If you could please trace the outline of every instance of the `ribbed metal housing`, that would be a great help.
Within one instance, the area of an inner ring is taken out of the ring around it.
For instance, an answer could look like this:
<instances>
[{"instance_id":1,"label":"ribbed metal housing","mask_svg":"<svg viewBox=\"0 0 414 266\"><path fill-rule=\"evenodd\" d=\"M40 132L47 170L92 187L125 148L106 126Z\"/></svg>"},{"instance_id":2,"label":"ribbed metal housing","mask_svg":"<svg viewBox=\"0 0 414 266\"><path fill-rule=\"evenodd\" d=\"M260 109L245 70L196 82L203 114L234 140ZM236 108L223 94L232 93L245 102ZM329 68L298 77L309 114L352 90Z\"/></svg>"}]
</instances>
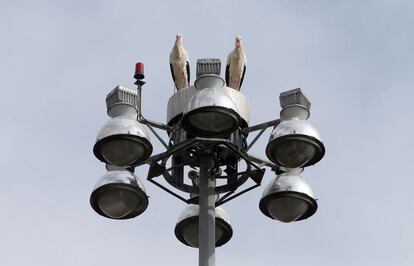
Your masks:
<instances>
[{"instance_id":1,"label":"ribbed metal housing","mask_svg":"<svg viewBox=\"0 0 414 266\"><path fill-rule=\"evenodd\" d=\"M300 88L295 89L284 92L282 92L279 97L280 101L281 108L285 108L286 106L293 105L301 105L310 110L311 104L309 100L306 95L302 92Z\"/></svg>"},{"instance_id":2,"label":"ribbed metal housing","mask_svg":"<svg viewBox=\"0 0 414 266\"><path fill-rule=\"evenodd\" d=\"M210 74L214 74L219 76L221 71L221 63L220 59L212 58L207 58L205 59L198 59L197 62L196 76L197 78L203 75Z\"/></svg>"},{"instance_id":3,"label":"ribbed metal housing","mask_svg":"<svg viewBox=\"0 0 414 266\"><path fill-rule=\"evenodd\" d=\"M137 107L137 102L138 98L137 91L119 85L115 88L107 95L106 100L107 109L109 110L112 106L119 104L128 104L132 106Z\"/></svg>"}]
</instances>

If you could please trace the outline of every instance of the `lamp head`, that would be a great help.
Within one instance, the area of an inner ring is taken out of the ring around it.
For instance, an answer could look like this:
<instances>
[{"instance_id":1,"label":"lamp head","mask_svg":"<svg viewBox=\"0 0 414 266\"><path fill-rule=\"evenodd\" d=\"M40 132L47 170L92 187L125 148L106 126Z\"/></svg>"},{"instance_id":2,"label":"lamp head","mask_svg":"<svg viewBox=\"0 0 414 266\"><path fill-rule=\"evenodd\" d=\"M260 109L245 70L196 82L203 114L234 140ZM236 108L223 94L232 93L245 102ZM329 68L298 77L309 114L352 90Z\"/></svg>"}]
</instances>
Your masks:
<instances>
[{"instance_id":1,"label":"lamp head","mask_svg":"<svg viewBox=\"0 0 414 266\"><path fill-rule=\"evenodd\" d=\"M320 139L319 133L307 120L310 115L310 109L311 103L299 87L298 89L287 91L280 94L280 104L282 108L280 115L282 121L272 132L266 150L266 154L269 159L280 166L288 168L297 168L315 164L324 156L325 150L324 146Z\"/></svg>"},{"instance_id":2,"label":"lamp head","mask_svg":"<svg viewBox=\"0 0 414 266\"><path fill-rule=\"evenodd\" d=\"M90 203L92 207L98 214L111 219L129 219L137 216L144 212L148 205L148 199L143 186L139 179L134 176L134 174L126 170L118 170L116 171L111 171L107 173L100 179L99 179L94 188L90 198Z\"/></svg>"},{"instance_id":3,"label":"lamp head","mask_svg":"<svg viewBox=\"0 0 414 266\"><path fill-rule=\"evenodd\" d=\"M317 202L309 185L303 181L303 179L296 173L289 173L289 172L280 175L272 180L266 187L260 200L259 207L263 214L271 218L287 223L305 219L313 215L317 209Z\"/></svg>"},{"instance_id":4,"label":"lamp head","mask_svg":"<svg viewBox=\"0 0 414 266\"><path fill-rule=\"evenodd\" d=\"M318 132L307 120L292 119L283 121L273 130L266 148L266 155L271 161L281 166L289 168L297 168L312 165L321 160L325 153L325 149Z\"/></svg>"},{"instance_id":5,"label":"lamp head","mask_svg":"<svg viewBox=\"0 0 414 266\"><path fill-rule=\"evenodd\" d=\"M96 143L93 149L95 156L100 160L106 163L118 166L133 166L146 160L152 154L152 146L146 132L137 120L137 92L121 86L117 86L114 90L109 93L106 99L108 114L111 118L101 129L98 134Z\"/></svg>"},{"instance_id":6,"label":"lamp head","mask_svg":"<svg viewBox=\"0 0 414 266\"><path fill-rule=\"evenodd\" d=\"M198 248L199 246L199 205L189 204L183 211L180 216L177 222L175 229L175 234L179 241L188 246ZM215 211L216 218L215 230L216 248L225 244L232 238L233 232L228 215L225 212L222 208L216 206Z\"/></svg>"},{"instance_id":7,"label":"lamp head","mask_svg":"<svg viewBox=\"0 0 414 266\"><path fill-rule=\"evenodd\" d=\"M123 116L125 117L116 117L109 120L102 128L99 132L93 150L96 157L103 162L118 166L132 166L144 161L152 154L152 146L149 140L147 133L137 121L131 118Z\"/></svg>"},{"instance_id":8,"label":"lamp head","mask_svg":"<svg viewBox=\"0 0 414 266\"><path fill-rule=\"evenodd\" d=\"M193 135L203 137L221 137L230 135L235 130L239 127L241 119L234 101L221 90L224 85L223 79L214 75L203 75L195 81L195 86L199 90L190 100L184 112L183 125L187 132Z\"/></svg>"}]
</instances>

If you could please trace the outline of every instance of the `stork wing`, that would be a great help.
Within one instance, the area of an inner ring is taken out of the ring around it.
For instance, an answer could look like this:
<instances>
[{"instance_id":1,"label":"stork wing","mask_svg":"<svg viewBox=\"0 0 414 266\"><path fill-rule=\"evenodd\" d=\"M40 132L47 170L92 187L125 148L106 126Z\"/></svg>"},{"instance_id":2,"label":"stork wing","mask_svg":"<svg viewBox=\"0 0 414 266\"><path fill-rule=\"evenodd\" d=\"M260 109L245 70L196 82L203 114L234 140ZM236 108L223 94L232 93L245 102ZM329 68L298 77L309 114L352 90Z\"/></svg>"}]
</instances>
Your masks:
<instances>
[{"instance_id":1,"label":"stork wing","mask_svg":"<svg viewBox=\"0 0 414 266\"><path fill-rule=\"evenodd\" d=\"M242 85L244 78L246 70L246 65L244 65L244 67L242 75L240 81L239 92Z\"/></svg>"},{"instance_id":2,"label":"stork wing","mask_svg":"<svg viewBox=\"0 0 414 266\"><path fill-rule=\"evenodd\" d=\"M188 86L190 86L190 66L188 60L186 63L186 68L187 76Z\"/></svg>"},{"instance_id":3,"label":"stork wing","mask_svg":"<svg viewBox=\"0 0 414 266\"><path fill-rule=\"evenodd\" d=\"M230 65L228 64L226 65L225 76L225 81L227 86L229 86L229 73Z\"/></svg>"},{"instance_id":4,"label":"stork wing","mask_svg":"<svg viewBox=\"0 0 414 266\"><path fill-rule=\"evenodd\" d=\"M172 78L175 85L175 78L174 73L173 66L170 62L170 67Z\"/></svg>"}]
</instances>

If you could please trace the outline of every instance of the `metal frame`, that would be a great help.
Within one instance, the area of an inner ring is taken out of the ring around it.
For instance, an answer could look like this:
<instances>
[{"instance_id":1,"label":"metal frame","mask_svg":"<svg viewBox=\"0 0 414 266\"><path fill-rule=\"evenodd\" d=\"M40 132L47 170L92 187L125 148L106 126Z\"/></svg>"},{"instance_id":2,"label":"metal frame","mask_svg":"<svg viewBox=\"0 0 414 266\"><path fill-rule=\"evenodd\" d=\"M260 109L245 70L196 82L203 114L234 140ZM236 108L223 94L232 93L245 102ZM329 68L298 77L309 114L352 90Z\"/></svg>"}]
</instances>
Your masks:
<instances>
[{"instance_id":1,"label":"metal frame","mask_svg":"<svg viewBox=\"0 0 414 266\"><path fill-rule=\"evenodd\" d=\"M177 167L181 167L186 165L195 168L201 166L195 165L190 165L185 163L167 168L167 162L173 155L182 151L188 151L198 147L201 150L214 150L218 147L223 150L223 146L237 155L236 161L243 160L246 164L246 169L243 171L237 171L231 174L215 176L215 178L222 179L227 179L229 182L225 185L215 187L215 194L227 193L222 197L217 199L216 206L221 205L259 186L260 186L265 170L251 160L251 156L233 145L229 140L225 139L197 138L199 137L171 146L168 151L150 157L146 162L150 167L148 173L147 180L154 184L175 197L187 203L193 203L197 202L197 197L186 199L156 181L155 178L162 175L167 182L172 186L181 191L192 194L199 194L199 188L196 184L190 185L184 183L184 176L175 177L170 173ZM246 182L249 178L256 184L251 187L247 188L230 197L237 189ZM257 159L263 164L268 163Z\"/></svg>"},{"instance_id":2,"label":"metal frame","mask_svg":"<svg viewBox=\"0 0 414 266\"><path fill-rule=\"evenodd\" d=\"M198 187L188 185L181 182L177 182L170 173L174 167L166 168L167 161L175 154L183 150L187 150L207 143L211 145L216 146L223 144L230 150L238 155L240 159L245 160L248 170L241 172L237 172L237 182L233 184L214 188L217 194L226 193L215 201L217 207L244 194L260 186L265 171L264 166L269 167L275 172L279 172L279 167L275 164L269 161L247 153L249 150L269 127L275 127L281 122L280 119L273 120L242 129L241 130L245 140L250 132L260 131L244 150L230 142L228 138L223 139L219 138L205 138L197 137L183 141L173 145L173 135L179 127L173 127L160 123L145 119L140 111L140 115L137 120L146 125L166 149L166 151L152 156L145 161L135 166L146 164L150 166L147 177L148 181L155 185L176 198L188 204L197 203L199 197L195 197L185 198L155 180L155 178L162 175L169 184L181 191L194 194L198 194ZM171 134L168 146L160 135L152 128L154 127L163 130ZM250 178L255 184L236 193L237 188L244 184ZM180 126L182 119L175 124ZM187 165L184 163L175 167L179 167ZM219 176L215 178L228 178L224 176ZM252 166L257 170L250 170Z\"/></svg>"}]
</instances>

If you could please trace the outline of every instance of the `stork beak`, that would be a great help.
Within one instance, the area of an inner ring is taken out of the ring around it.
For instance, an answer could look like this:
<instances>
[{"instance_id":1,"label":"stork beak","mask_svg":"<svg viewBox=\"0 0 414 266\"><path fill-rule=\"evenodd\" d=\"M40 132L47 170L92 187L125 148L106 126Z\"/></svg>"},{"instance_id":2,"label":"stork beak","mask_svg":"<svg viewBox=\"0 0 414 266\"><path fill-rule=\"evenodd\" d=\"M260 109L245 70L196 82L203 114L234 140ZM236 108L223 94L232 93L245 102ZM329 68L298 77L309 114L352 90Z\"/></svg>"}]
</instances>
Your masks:
<instances>
[{"instance_id":1,"label":"stork beak","mask_svg":"<svg viewBox=\"0 0 414 266\"><path fill-rule=\"evenodd\" d=\"M240 47L241 45L241 38L237 37L236 40L236 47Z\"/></svg>"}]
</instances>

